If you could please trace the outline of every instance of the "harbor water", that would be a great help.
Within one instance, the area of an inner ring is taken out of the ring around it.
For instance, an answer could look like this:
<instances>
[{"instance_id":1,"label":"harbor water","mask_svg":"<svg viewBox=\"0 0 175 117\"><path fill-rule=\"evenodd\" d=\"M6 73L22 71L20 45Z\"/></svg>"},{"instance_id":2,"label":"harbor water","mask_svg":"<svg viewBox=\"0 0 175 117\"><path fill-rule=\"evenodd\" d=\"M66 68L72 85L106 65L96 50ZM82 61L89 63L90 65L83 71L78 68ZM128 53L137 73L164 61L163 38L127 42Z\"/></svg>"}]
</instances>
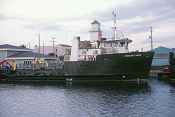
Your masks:
<instances>
[{"instance_id":1,"label":"harbor water","mask_svg":"<svg viewBox=\"0 0 175 117\"><path fill-rule=\"evenodd\" d=\"M147 85L135 87L119 86L108 85L106 86L92 86L76 85L72 84L66 85L61 84L53 85L47 85L25 84L26 85L18 84L0 84L0 117L174 117L175 111L175 86L156 80L150 79Z\"/></svg>"}]
</instances>

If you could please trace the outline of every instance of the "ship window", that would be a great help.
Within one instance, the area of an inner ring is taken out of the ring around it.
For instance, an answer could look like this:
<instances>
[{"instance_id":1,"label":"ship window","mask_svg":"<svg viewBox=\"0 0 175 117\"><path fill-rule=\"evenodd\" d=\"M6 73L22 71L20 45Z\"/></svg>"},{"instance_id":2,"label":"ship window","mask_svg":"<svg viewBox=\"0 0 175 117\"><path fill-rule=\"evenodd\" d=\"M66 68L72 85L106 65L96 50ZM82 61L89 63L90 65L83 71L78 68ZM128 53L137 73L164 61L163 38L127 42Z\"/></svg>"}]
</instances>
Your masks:
<instances>
[{"instance_id":1,"label":"ship window","mask_svg":"<svg viewBox=\"0 0 175 117\"><path fill-rule=\"evenodd\" d=\"M120 42L121 47L123 47L125 43L126 42Z\"/></svg>"},{"instance_id":2,"label":"ship window","mask_svg":"<svg viewBox=\"0 0 175 117\"><path fill-rule=\"evenodd\" d=\"M33 63L31 62L33 61L29 61L29 64Z\"/></svg>"},{"instance_id":3,"label":"ship window","mask_svg":"<svg viewBox=\"0 0 175 117\"><path fill-rule=\"evenodd\" d=\"M117 47L118 43L115 43L114 46Z\"/></svg>"},{"instance_id":4,"label":"ship window","mask_svg":"<svg viewBox=\"0 0 175 117\"><path fill-rule=\"evenodd\" d=\"M104 43L104 47L106 47L106 43Z\"/></svg>"},{"instance_id":5,"label":"ship window","mask_svg":"<svg viewBox=\"0 0 175 117\"><path fill-rule=\"evenodd\" d=\"M86 51L82 51L82 54L86 54Z\"/></svg>"}]
</instances>

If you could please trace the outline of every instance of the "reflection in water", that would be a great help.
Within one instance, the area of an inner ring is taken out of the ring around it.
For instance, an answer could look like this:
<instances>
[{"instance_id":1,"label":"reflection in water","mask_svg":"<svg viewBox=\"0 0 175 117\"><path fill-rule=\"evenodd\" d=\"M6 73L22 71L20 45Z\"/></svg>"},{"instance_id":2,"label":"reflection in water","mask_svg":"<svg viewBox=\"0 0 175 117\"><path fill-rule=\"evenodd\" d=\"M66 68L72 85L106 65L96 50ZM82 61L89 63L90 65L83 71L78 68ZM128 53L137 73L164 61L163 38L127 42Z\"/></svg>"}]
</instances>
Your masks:
<instances>
[{"instance_id":1,"label":"reflection in water","mask_svg":"<svg viewBox=\"0 0 175 117\"><path fill-rule=\"evenodd\" d=\"M167 84L154 80L150 80L148 85L140 86L135 87L126 85L127 86L119 86L115 85L109 86L99 86L95 85L91 86L77 85L71 84L73 85L14 85L0 84L0 116L5 117L57 117L55 116L62 117L97 117L142 117L140 116L149 117L173 117L174 112L175 108L175 88Z\"/></svg>"}]
</instances>

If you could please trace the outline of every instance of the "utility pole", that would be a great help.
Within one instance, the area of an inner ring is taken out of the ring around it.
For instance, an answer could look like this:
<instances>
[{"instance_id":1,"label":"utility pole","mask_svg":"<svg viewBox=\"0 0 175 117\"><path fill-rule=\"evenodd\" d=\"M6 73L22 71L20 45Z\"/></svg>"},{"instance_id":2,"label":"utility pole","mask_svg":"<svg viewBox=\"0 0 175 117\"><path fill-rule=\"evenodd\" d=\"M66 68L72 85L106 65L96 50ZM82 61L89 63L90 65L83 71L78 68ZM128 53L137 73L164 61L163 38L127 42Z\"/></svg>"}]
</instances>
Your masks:
<instances>
[{"instance_id":1,"label":"utility pole","mask_svg":"<svg viewBox=\"0 0 175 117\"><path fill-rule=\"evenodd\" d=\"M26 47L30 49L30 41L29 44L28 42Z\"/></svg>"},{"instance_id":2,"label":"utility pole","mask_svg":"<svg viewBox=\"0 0 175 117\"><path fill-rule=\"evenodd\" d=\"M43 42L43 58L44 56L44 40Z\"/></svg>"},{"instance_id":3,"label":"utility pole","mask_svg":"<svg viewBox=\"0 0 175 117\"><path fill-rule=\"evenodd\" d=\"M40 57L40 32L38 35L38 39L39 51L38 50L39 54L39 59Z\"/></svg>"},{"instance_id":4,"label":"utility pole","mask_svg":"<svg viewBox=\"0 0 175 117\"><path fill-rule=\"evenodd\" d=\"M149 38L151 39L151 52L153 49L153 44L152 31L152 25L150 28L150 34Z\"/></svg>"},{"instance_id":5,"label":"utility pole","mask_svg":"<svg viewBox=\"0 0 175 117\"><path fill-rule=\"evenodd\" d=\"M56 41L54 40L57 38L53 37L52 38L53 49L53 53L55 56L55 50L54 45Z\"/></svg>"},{"instance_id":6,"label":"utility pole","mask_svg":"<svg viewBox=\"0 0 175 117\"><path fill-rule=\"evenodd\" d=\"M29 50L31 47L31 45L29 41Z\"/></svg>"}]
</instances>

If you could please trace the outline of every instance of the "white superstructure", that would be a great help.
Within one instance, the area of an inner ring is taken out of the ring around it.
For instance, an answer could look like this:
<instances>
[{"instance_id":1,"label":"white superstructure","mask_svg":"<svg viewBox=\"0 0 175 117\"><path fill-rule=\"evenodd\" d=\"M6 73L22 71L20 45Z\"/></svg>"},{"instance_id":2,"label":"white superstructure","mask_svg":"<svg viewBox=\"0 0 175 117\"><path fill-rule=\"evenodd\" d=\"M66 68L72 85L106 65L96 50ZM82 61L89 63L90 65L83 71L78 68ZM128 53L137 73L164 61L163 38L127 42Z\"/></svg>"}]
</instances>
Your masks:
<instances>
[{"instance_id":1,"label":"white superstructure","mask_svg":"<svg viewBox=\"0 0 175 117\"><path fill-rule=\"evenodd\" d=\"M71 56L70 61L74 61L79 59L79 52L80 48L79 50L80 37L74 37L74 39L72 41L72 45L73 45L71 49Z\"/></svg>"},{"instance_id":2,"label":"white superstructure","mask_svg":"<svg viewBox=\"0 0 175 117\"><path fill-rule=\"evenodd\" d=\"M128 46L128 44L132 42L130 39L124 37L119 39L117 38L116 21L116 16L114 13L114 37L111 38L113 39L110 39L102 37L102 33L100 25L100 23L96 20L91 23L91 27L89 33L90 37L90 41L82 41L81 42L80 37L75 37L72 42L71 55L71 61L91 61L95 60L97 55L106 54L126 53L130 52L129 51Z\"/></svg>"},{"instance_id":3,"label":"white superstructure","mask_svg":"<svg viewBox=\"0 0 175 117\"><path fill-rule=\"evenodd\" d=\"M100 41L102 37L101 38L102 34L100 27L100 23L96 20L91 23L91 28L89 32L90 32L90 40L93 42Z\"/></svg>"}]
</instances>

